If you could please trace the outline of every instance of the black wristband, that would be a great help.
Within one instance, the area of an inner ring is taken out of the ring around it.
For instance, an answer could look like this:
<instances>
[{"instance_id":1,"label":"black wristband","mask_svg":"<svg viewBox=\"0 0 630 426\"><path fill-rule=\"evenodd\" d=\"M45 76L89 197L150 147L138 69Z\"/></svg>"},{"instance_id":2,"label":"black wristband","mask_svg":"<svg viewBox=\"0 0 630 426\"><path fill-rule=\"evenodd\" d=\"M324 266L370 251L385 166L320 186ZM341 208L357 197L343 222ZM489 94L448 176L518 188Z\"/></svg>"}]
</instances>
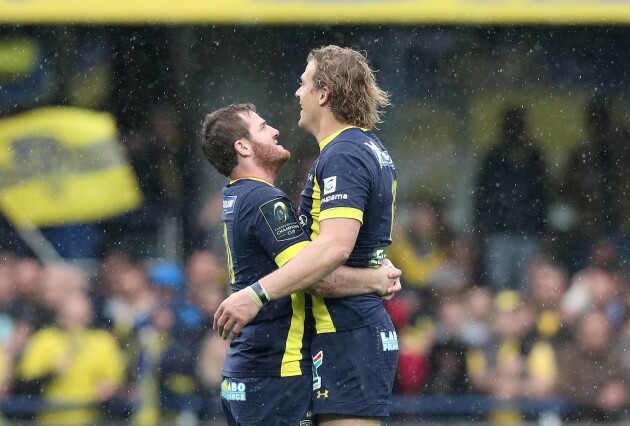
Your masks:
<instances>
[{"instance_id":1,"label":"black wristband","mask_svg":"<svg viewBox=\"0 0 630 426\"><path fill-rule=\"evenodd\" d=\"M269 302L270 300L267 293L259 282L258 281L253 284L249 286L259 298L261 301L263 306Z\"/></svg>"}]
</instances>

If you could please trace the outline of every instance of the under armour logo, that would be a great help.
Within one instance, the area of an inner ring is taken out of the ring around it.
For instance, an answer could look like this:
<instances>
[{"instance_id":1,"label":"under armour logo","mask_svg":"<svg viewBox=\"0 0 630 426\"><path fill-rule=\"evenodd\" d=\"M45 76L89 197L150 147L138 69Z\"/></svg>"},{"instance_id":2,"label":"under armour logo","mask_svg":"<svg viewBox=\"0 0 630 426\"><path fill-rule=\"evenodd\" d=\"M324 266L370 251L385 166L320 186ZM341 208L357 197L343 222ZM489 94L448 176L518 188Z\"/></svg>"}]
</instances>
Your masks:
<instances>
[{"instance_id":1,"label":"under armour logo","mask_svg":"<svg viewBox=\"0 0 630 426\"><path fill-rule=\"evenodd\" d=\"M318 390L317 393L317 398L327 398L328 396L328 390L323 391L323 392Z\"/></svg>"}]
</instances>

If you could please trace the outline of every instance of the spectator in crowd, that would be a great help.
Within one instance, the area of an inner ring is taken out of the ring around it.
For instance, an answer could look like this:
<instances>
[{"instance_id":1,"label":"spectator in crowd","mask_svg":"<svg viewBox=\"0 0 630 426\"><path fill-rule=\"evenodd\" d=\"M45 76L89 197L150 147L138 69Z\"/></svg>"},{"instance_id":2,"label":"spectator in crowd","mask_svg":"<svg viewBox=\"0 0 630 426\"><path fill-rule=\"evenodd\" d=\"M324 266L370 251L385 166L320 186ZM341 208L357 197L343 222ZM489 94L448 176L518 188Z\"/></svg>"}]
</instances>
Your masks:
<instances>
[{"instance_id":1,"label":"spectator in crowd","mask_svg":"<svg viewBox=\"0 0 630 426\"><path fill-rule=\"evenodd\" d=\"M223 198L221 192L216 192L211 194L203 203L197 215L193 224L193 241L192 245L194 250L205 249L210 250L222 259L222 264L226 264L225 254L225 243L223 237L223 229L221 223L221 216L223 211L222 202Z\"/></svg>"},{"instance_id":2,"label":"spectator in crowd","mask_svg":"<svg viewBox=\"0 0 630 426\"><path fill-rule=\"evenodd\" d=\"M433 324L426 318L412 325L407 323L403 326L401 322L397 322L396 329L398 335L399 347L399 362L397 367L393 390L395 394L408 395L417 395L421 393L425 386L430 372L429 355L433 341Z\"/></svg>"},{"instance_id":3,"label":"spectator in crowd","mask_svg":"<svg viewBox=\"0 0 630 426\"><path fill-rule=\"evenodd\" d=\"M126 375L124 381L124 387L119 394L121 401L128 405L135 404L139 386L139 354L141 350L141 344L138 332L142 325L146 325L157 303L157 298L150 286L143 267L138 263L125 256L116 256L109 258L103 269L103 282L107 287L105 291L106 297L103 303L103 322L117 339L122 351Z\"/></svg>"},{"instance_id":4,"label":"spectator in crowd","mask_svg":"<svg viewBox=\"0 0 630 426\"><path fill-rule=\"evenodd\" d=\"M12 347L12 342L16 329L16 324L14 319L11 314L11 308L14 298L14 288L13 275L11 270L13 266L12 260L3 259L3 257L0 253L0 397L5 397L8 393L13 361L16 354Z\"/></svg>"},{"instance_id":5,"label":"spectator in crowd","mask_svg":"<svg viewBox=\"0 0 630 426\"><path fill-rule=\"evenodd\" d=\"M156 295L151 289L143 267L137 263L129 263L116 272L116 278L107 282L112 286L108 291L109 296L104 305L104 314L110 323L115 335L122 341L130 339L136 327L148 318L157 302Z\"/></svg>"},{"instance_id":6,"label":"spectator in crowd","mask_svg":"<svg viewBox=\"0 0 630 426\"><path fill-rule=\"evenodd\" d=\"M459 395L465 395L471 393L471 385L467 369L466 356L468 348L464 343L456 339L449 339L432 345L429 357L430 373L429 378L424 390L424 393L431 395L446 395L450 396Z\"/></svg>"},{"instance_id":7,"label":"spectator in crowd","mask_svg":"<svg viewBox=\"0 0 630 426\"><path fill-rule=\"evenodd\" d=\"M562 301L568 286L568 273L563 267L543 257L539 257L532 262L529 269L530 291L528 296L534 310L535 318L535 324L528 339L535 341L544 340L554 344L565 339L566 330L561 327L569 325L568 320L562 308Z\"/></svg>"},{"instance_id":8,"label":"spectator in crowd","mask_svg":"<svg viewBox=\"0 0 630 426\"><path fill-rule=\"evenodd\" d=\"M169 103L161 103L154 106L150 112L148 134L156 162L153 169L157 174L156 178L159 182L160 191L158 201L167 205L174 211L181 209L184 196L184 166L186 151L185 143L178 113Z\"/></svg>"},{"instance_id":9,"label":"spectator in crowd","mask_svg":"<svg viewBox=\"0 0 630 426\"><path fill-rule=\"evenodd\" d=\"M619 355L612 351L613 328L610 322L602 312L594 311L587 314L582 318L577 326L575 339L571 342L558 350L558 373L557 390L558 394L577 404L580 408L575 413L575 419L582 421L618 421L627 402L628 395L627 386L627 381Z\"/></svg>"},{"instance_id":10,"label":"spectator in crowd","mask_svg":"<svg viewBox=\"0 0 630 426\"><path fill-rule=\"evenodd\" d=\"M34 328L41 328L41 326L52 322L52 314L50 309L44 307L42 295L42 283L43 267L36 259L28 258L16 258L12 268L13 274L13 280L15 288L15 297L10 308L12 317L32 332Z\"/></svg>"},{"instance_id":11,"label":"spectator in crowd","mask_svg":"<svg viewBox=\"0 0 630 426\"><path fill-rule=\"evenodd\" d=\"M618 127L613 123L610 102L606 96L595 96L586 107L586 118L585 123L587 131L586 140L570 156L566 169L562 190L562 194L577 212L578 219L577 228L573 234L576 240L578 257L574 260L577 268L583 267L587 260L587 255L594 240L604 235L610 235L617 232L620 218L624 216L619 204L625 202L630 176L624 168L626 162L621 160L628 157L625 137Z\"/></svg>"},{"instance_id":12,"label":"spectator in crowd","mask_svg":"<svg viewBox=\"0 0 630 426\"><path fill-rule=\"evenodd\" d=\"M534 311L522 297L520 293L513 290L504 290L497 293L494 299L496 318L496 329L488 342L480 348L471 348L467 358L474 391L497 397L503 403L491 417L496 421L511 421L521 419L521 415L512 404L519 398L538 396L532 394L532 383L547 383L548 394L555 381L555 358L553 352L549 350L549 345L539 345L537 341L534 345L528 345L525 339L534 323Z\"/></svg>"},{"instance_id":13,"label":"spectator in crowd","mask_svg":"<svg viewBox=\"0 0 630 426\"><path fill-rule=\"evenodd\" d=\"M207 319L211 319L221 302L227 295L227 271L220 265L224 265L214 251L205 249L194 251L189 257L186 270L186 274L188 291L188 298L190 302L201 309L203 316Z\"/></svg>"},{"instance_id":14,"label":"spectator in crowd","mask_svg":"<svg viewBox=\"0 0 630 426\"><path fill-rule=\"evenodd\" d=\"M490 323L493 311L493 297L490 289L485 286L473 286L467 290L463 297L467 319L462 330L462 340L470 347L482 347L489 339L492 331L492 327Z\"/></svg>"},{"instance_id":15,"label":"spectator in crowd","mask_svg":"<svg viewBox=\"0 0 630 426\"><path fill-rule=\"evenodd\" d=\"M463 291L454 292L442 293L438 300L437 315L432 337L432 343L428 353L429 367L430 367L428 379L424 391L425 393L435 395L444 395L467 394L471 389L467 370L466 357L468 347L464 340L464 335L468 321L468 315L463 297Z\"/></svg>"},{"instance_id":16,"label":"spectator in crowd","mask_svg":"<svg viewBox=\"0 0 630 426\"><path fill-rule=\"evenodd\" d=\"M196 372L203 395L219 395L220 385L222 379L221 372L229 342L224 340L212 330L212 321L214 313L222 301L227 295L228 290L226 272L219 264L220 261L214 251L208 250L197 250L191 254L188 261L186 273L188 282L189 298L190 302L201 310L205 325L203 328L195 364ZM201 413L207 415L211 415L214 413Z\"/></svg>"},{"instance_id":17,"label":"spectator in crowd","mask_svg":"<svg viewBox=\"0 0 630 426\"><path fill-rule=\"evenodd\" d=\"M134 261L128 252L120 250L108 250L103 255L96 267L90 285L88 293L95 309L94 322L95 327L112 328L111 318L105 311L107 303L109 299L116 296L114 293L121 274L132 267Z\"/></svg>"},{"instance_id":18,"label":"spectator in crowd","mask_svg":"<svg viewBox=\"0 0 630 426\"><path fill-rule=\"evenodd\" d=\"M607 317L614 329L618 329L626 319L626 307L623 300L620 296L620 286L617 273L601 268L596 267L592 268L587 268L575 274L573 278L570 286L563 296L562 306L567 320L575 322L589 311L596 310L604 313Z\"/></svg>"},{"instance_id":19,"label":"spectator in crowd","mask_svg":"<svg viewBox=\"0 0 630 426\"><path fill-rule=\"evenodd\" d=\"M524 288L525 271L529 261L537 252L541 243L541 233L546 229L546 217L548 204L547 187L547 171L542 155L527 134L525 112L524 108L508 108L503 113L502 132L501 139L498 145L490 149L482 163L476 186L475 214L474 223L484 245L482 258L484 277L488 284L496 291L507 289L519 290Z\"/></svg>"},{"instance_id":20,"label":"spectator in crowd","mask_svg":"<svg viewBox=\"0 0 630 426\"><path fill-rule=\"evenodd\" d=\"M187 293L186 278L182 269L175 262L162 260L151 267L148 272L148 278L153 287L157 302L161 306L167 308L173 312L175 323L174 325L176 330L183 332L187 331L191 329L196 330L202 325L203 315L199 307L191 304Z\"/></svg>"},{"instance_id":21,"label":"spectator in crowd","mask_svg":"<svg viewBox=\"0 0 630 426\"><path fill-rule=\"evenodd\" d=\"M92 425L98 417L98 404L105 402L114 395L123 378L124 368L123 358L115 338L108 331L91 329L92 308L88 299L82 292L70 292L65 295L63 303L58 305L56 324L37 331L29 342L17 367L17 379L23 381L22 387L30 388L32 395L43 395L50 404L74 405L74 408L62 411L45 411L38 417L43 424L66 425Z\"/></svg>"},{"instance_id":22,"label":"spectator in crowd","mask_svg":"<svg viewBox=\"0 0 630 426\"><path fill-rule=\"evenodd\" d=\"M398 225L397 233L389 250L388 256L396 266L405 271L402 280L405 285L416 289L420 289L427 286L434 274L438 271L445 261L445 245L443 239L443 230L440 224L436 208L428 202L420 202L411 210L408 232Z\"/></svg>"}]
</instances>

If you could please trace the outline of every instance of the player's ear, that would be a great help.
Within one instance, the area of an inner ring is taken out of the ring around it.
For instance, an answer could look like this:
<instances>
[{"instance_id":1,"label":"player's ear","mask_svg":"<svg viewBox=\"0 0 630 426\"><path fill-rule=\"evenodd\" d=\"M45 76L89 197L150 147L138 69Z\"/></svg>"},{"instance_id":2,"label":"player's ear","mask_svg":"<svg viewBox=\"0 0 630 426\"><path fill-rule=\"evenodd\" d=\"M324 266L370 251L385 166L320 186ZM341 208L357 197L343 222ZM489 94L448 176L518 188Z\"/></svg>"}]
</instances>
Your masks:
<instances>
[{"instance_id":1,"label":"player's ear","mask_svg":"<svg viewBox=\"0 0 630 426\"><path fill-rule=\"evenodd\" d=\"M331 91L329 87L325 86L320 90L319 105L323 107L324 107L329 105L331 96Z\"/></svg>"},{"instance_id":2,"label":"player's ear","mask_svg":"<svg viewBox=\"0 0 630 426\"><path fill-rule=\"evenodd\" d=\"M245 139L239 139L234 142L234 148L238 156L247 157L252 155L252 149L251 142Z\"/></svg>"}]
</instances>

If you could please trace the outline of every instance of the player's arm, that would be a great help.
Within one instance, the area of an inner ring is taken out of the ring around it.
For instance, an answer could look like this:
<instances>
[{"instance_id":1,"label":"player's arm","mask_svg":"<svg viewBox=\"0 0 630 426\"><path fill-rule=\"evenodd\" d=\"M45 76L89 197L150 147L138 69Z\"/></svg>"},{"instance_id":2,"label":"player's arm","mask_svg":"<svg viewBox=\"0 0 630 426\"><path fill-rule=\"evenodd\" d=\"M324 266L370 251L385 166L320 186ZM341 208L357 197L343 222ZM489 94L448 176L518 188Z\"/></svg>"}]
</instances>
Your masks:
<instances>
[{"instance_id":1,"label":"player's arm","mask_svg":"<svg viewBox=\"0 0 630 426\"><path fill-rule=\"evenodd\" d=\"M221 303L214 316L213 329L218 330L225 340L230 334L237 335L240 331L259 311L263 304L269 301L283 297L304 289L320 281L337 268L345 263L351 253L357 238L361 224L358 220L345 218L331 218L320 222L320 234L292 259L279 269L264 277L252 285L233 294Z\"/></svg>"},{"instance_id":2,"label":"player's arm","mask_svg":"<svg viewBox=\"0 0 630 426\"><path fill-rule=\"evenodd\" d=\"M377 268L358 268L341 266L335 270L321 281L304 290L311 294L328 298L335 298L375 293L385 298L390 297L402 288L399 279L403 273L387 259Z\"/></svg>"}]
</instances>

